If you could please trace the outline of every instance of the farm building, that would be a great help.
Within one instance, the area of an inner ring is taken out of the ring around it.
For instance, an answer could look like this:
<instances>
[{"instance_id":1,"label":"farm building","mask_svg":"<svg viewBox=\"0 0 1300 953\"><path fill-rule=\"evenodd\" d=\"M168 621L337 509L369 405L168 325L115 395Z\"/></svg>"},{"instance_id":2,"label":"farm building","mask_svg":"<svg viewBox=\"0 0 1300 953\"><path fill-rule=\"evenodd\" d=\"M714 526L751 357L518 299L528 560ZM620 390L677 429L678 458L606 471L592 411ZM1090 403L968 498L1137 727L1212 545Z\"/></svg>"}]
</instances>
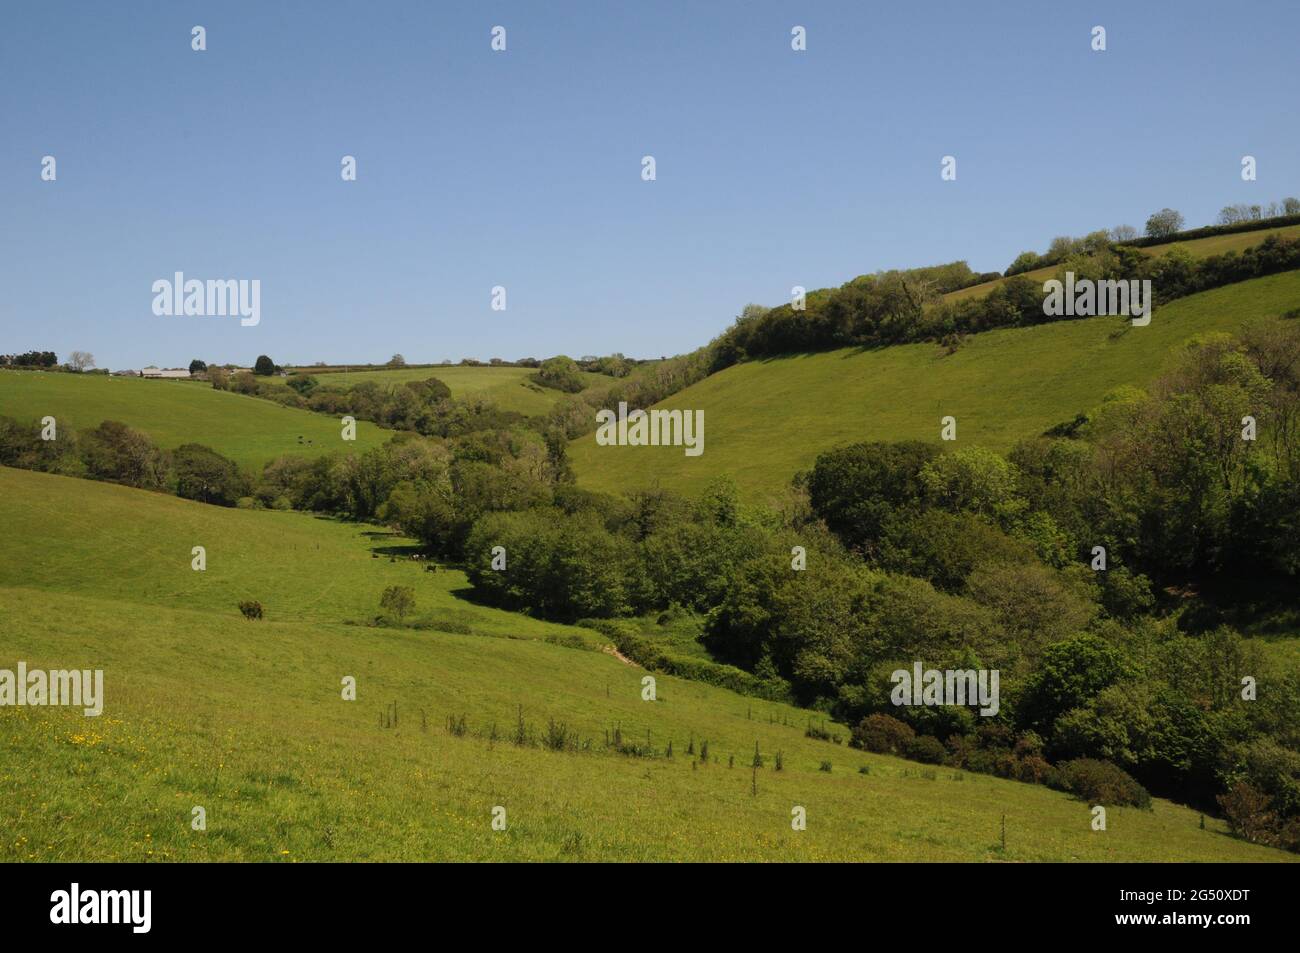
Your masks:
<instances>
[{"instance_id":1,"label":"farm building","mask_svg":"<svg viewBox=\"0 0 1300 953\"><path fill-rule=\"evenodd\" d=\"M144 378L159 379L186 379L191 376L188 369L162 369L152 366L141 369L140 376Z\"/></svg>"}]
</instances>

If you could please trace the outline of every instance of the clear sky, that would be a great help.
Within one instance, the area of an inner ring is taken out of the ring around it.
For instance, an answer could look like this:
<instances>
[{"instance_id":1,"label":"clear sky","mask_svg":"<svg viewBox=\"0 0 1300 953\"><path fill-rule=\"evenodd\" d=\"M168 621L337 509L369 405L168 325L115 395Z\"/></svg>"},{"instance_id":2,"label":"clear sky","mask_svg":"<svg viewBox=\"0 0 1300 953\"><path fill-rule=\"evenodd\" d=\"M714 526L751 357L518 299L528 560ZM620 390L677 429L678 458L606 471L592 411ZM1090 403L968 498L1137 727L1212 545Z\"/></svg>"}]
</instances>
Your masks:
<instances>
[{"instance_id":1,"label":"clear sky","mask_svg":"<svg viewBox=\"0 0 1300 953\"><path fill-rule=\"evenodd\" d=\"M1002 270L1023 249L1043 250L1053 235L1143 222L1151 211L1172 205L1193 225L1209 224L1223 205L1300 196L1300 6L1293 2L702 2L112 2L5 0L0 22L0 351L88 349L103 366L186 365L192 357L249 364L261 352L282 363L382 361L399 351L410 361L612 353L651 358L693 349L726 327L746 302L781 303L794 285L834 286L864 272L965 258L976 270ZM151 284L179 270L188 277L260 279L261 324L242 328L237 318L154 316ZM1240 180L1244 154L1258 158L1258 182ZM340 159L356 156L358 181L341 181ZM807 27L807 52L791 51L792 26ZM1107 52L1090 50L1092 26L1107 28ZM940 180L942 156L957 157L957 181ZM507 311L490 310L492 286L507 287ZM489 49L493 25L507 28L505 53ZM42 156L57 158L57 181L40 180ZM657 181L641 180L641 156L655 156ZM207 51L191 50L192 26L207 28Z\"/></svg>"}]
</instances>

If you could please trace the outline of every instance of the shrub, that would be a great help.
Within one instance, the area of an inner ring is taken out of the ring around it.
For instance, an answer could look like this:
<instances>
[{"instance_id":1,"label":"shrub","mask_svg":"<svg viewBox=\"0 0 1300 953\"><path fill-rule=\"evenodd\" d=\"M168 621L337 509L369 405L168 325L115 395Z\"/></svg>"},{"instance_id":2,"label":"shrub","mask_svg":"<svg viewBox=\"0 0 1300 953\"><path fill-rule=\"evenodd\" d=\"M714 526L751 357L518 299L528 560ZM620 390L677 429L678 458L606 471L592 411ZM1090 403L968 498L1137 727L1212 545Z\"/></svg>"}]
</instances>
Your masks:
<instances>
[{"instance_id":1,"label":"shrub","mask_svg":"<svg viewBox=\"0 0 1300 953\"><path fill-rule=\"evenodd\" d=\"M246 600L239 603L239 609L243 616L248 620L261 620L263 617L263 608L260 602L255 600Z\"/></svg>"},{"instance_id":2,"label":"shrub","mask_svg":"<svg viewBox=\"0 0 1300 953\"><path fill-rule=\"evenodd\" d=\"M1244 781L1270 799L1275 810L1284 817L1300 814L1300 754L1278 744L1276 740L1267 737L1253 740L1235 751L1235 759L1238 763L1237 770L1227 780L1231 782Z\"/></svg>"},{"instance_id":3,"label":"shrub","mask_svg":"<svg viewBox=\"0 0 1300 953\"><path fill-rule=\"evenodd\" d=\"M1300 852L1300 818L1288 818L1279 812L1276 799L1247 782L1239 781L1217 799L1233 835L1254 843L1278 847L1295 852Z\"/></svg>"},{"instance_id":4,"label":"shrub","mask_svg":"<svg viewBox=\"0 0 1300 953\"><path fill-rule=\"evenodd\" d=\"M415 604L414 590L410 587L404 586L390 586L381 594L380 606L383 611L394 616L400 621L414 608Z\"/></svg>"},{"instance_id":5,"label":"shrub","mask_svg":"<svg viewBox=\"0 0 1300 953\"><path fill-rule=\"evenodd\" d=\"M823 741L830 741L836 743L840 743L840 737L836 734L828 729L824 725L816 725L810 720L805 732L805 737Z\"/></svg>"},{"instance_id":6,"label":"shrub","mask_svg":"<svg viewBox=\"0 0 1300 953\"><path fill-rule=\"evenodd\" d=\"M193 442L181 446L172 454L176 481L176 493L179 497L216 505L233 506L247 494L249 481L240 471L236 463L208 447Z\"/></svg>"},{"instance_id":7,"label":"shrub","mask_svg":"<svg viewBox=\"0 0 1300 953\"><path fill-rule=\"evenodd\" d=\"M1091 804L1101 804L1111 806L1133 806L1150 809L1152 799L1146 789L1122 769L1110 762L1087 758L1079 758L1059 765L1057 785Z\"/></svg>"},{"instance_id":8,"label":"shrub","mask_svg":"<svg viewBox=\"0 0 1300 953\"><path fill-rule=\"evenodd\" d=\"M1026 732L1018 738L1014 746L1013 751L1016 757L1022 759L1041 757L1044 746L1042 738L1035 732L1031 730Z\"/></svg>"},{"instance_id":9,"label":"shrub","mask_svg":"<svg viewBox=\"0 0 1300 953\"><path fill-rule=\"evenodd\" d=\"M571 358L561 355L542 362L539 369L532 377L541 386L569 393L576 393L584 389L585 385L578 366Z\"/></svg>"},{"instance_id":10,"label":"shrub","mask_svg":"<svg viewBox=\"0 0 1300 953\"><path fill-rule=\"evenodd\" d=\"M1246 782L1238 782L1226 793L1217 797L1231 831L1234 835L1255 843L1270 843L1276 828L1277 815L1272 809L1271 799L1265 794Z\"/></svg>"},{"instance_id":11,"label":"shrub","mask_svg":"<svg viewBox=\"0 0 1300 953\"><path fill-rule=\"evenodd\" d=\"M865 717L853 731L852 745L872 752L894 754L901 753L915 736L914 730L902 721L885 714L877 713Z\"/></svg>"},{"instance_id":12,"label":"shrub","mask_svg":"<svg viewBox=\"0 0 1300 953\"><path fill-rule=\"evenodd\" d=\"M921 735L911 739L906 743L903 754L910 759L928 764L942 764L945 760L947 752L942 743L935 737L928 735Z\"/></svg>"},{"instance_id":13,"label":"shrub","mask_svg":"<svg viewBox=\"0 0 1300 953\"><path fill-rule=\"evenodd\" d=\"M548 721L548 726L543 738L543 745L551 751L562 751L570 746L570 734L566 726L563 722L558 723L552 718Z\"/></svg>"},{"instance_id":14,"label":"shrub","mask_svg":"<svg viewBox=\"0 0 1300 953\"><path fill-rule=\"evenodd\" d=\"M144 489L162 489L167 482L167 459L148 435L117 421L106 420L96 427L82 433L81 449L87 472L91 478Z\"/></svg>"},{"instance_id":15,"label":"shrub","mask_svg":"<svg viewBox=\"0 0 1300 953\"><path fill-rule=\"evenodd\" d=\"M1031 755L1017 761L1014 770L1015 779L1027 783L1046 784L1051 785L1056 782L1058 773L1057 769L1039 755Z\"/></svg>"},{"instance_id":16,"label":"shrub","mask_svg":"<svg viewBox=\"0 0 1300 953\"><path fill-rule=\"evenodd\" d=\"M291 377L287 381L287 386L303 397L309 397L318 385L317 379L308 375L296 375Z\"/></svg>"}]
</instances>

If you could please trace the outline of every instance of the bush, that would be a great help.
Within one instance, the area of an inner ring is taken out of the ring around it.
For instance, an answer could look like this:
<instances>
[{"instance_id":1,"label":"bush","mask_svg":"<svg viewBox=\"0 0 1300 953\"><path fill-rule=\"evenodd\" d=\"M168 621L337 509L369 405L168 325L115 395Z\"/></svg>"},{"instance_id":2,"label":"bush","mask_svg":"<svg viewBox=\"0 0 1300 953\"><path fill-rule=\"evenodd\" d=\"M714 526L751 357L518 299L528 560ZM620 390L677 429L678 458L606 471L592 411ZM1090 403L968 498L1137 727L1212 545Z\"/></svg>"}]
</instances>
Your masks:
<instances>
[{"instance_id":1,"label":"bush","mask_svg":"<svg viewBox=\"0 0 1300 953\"><path fill-rule=\"evenodd\" d=\"M247 600L239 602L239 610L247 620L261 620L263 617L263 608L260 602L255 600Z\"/></svg>"},{"instance_id":2,"label":"bush","mask_svg":"<svg viewBox=\"0 0 1300 953\"><path fill-rule=\"evenodd\" d=\"M1058 769L1057 786L1094 805L1099 804L1110 806L1135 806L1149 810L1152 800L1146 789L1122 769L1110 762L1087 758L1080 758L1061 764Z\"/></svg>"},{"instance_id":3,"label":"bush","mask_svg":"<svg viewBox=\"0 0 1300 953\"><path fill-rule=\"evenodd\" d=\"M1246 782L1238 782L1226 793L1217 797L1232 834L1251 842L1265 844L1271 843L1277 827L1277 815L1272 809L1271 799L1265 794Z\"/></svg>"},{"instance_id":4,"label":"bush","mask_svg":"<svg viewBox=\"0 0 1300 953\"><path fill-rule=\"evenodd\" d=\"M578 366L570 357L561 355L543 361L538 371L531 377L541 386L569 393L577 393L586 387Z\"/></svg>"},{"instance_id":5,"label":"bush","mask_svg":"<svg viewBox=\"0 0 1300 953\"><path fill-rule=\"evenodd\" d=\"M407 586L390 586L385 589L381 596L380 603L381 610L390 615L394 616L400 621L415 607L415 597L414 590Z\"/></svg>"},{"instance_id":6,"label":"bush","mask_svg":"<svg viewBox=\"0 0 1300 953\"><path fill-rule=\"evenodd\" d=\"M91 478L144 489L162 489L168 480L166 455L156 447L149 436L120 422L105 420L98 427L82 432L81 449L87 472Z\"/></svg>"},{"instance_id":7,"label":"bush","mask_svg":"<svg viewBox=\"0 0 1300 953\"><path fill-rule=\"evenodd\" d=\"M176 492L179 497L216 505L235 506L241 498L248 494L249 481L241 472L236 463L208 447L193 442L178 448L173 454L173 464L176 480Z\"/></svg>"},{"instance_id":8,"label":"bush","mask_svg":"<svg viewBox=\"0 0 1300 953\"><path fill-rule=\"evenodd\" d=\"M829 741L838 744L840 743L840 736L826 728L824 725L815 725L810 720L805 732L805 737L823 741Z\"/></svg>"},{"instance_id":9,"label":"bush","mask_svg":"<svg viewBox=\"0 0 1300 953\"><path fill-rule=\"evenodd\" d=\"M543 745L551 751L563 751L571 746L570 733L566 725L551 718L546 731L542 738Z\"/></svg>"},{"instance_id":10,"label":"bush","mask_svg":"<svg viewBox=\"0 0 1300 953\"><path fill-rule=\"evenodd\" d=\"M941 764L945 761L947 752L942 743L935 737L928 735L921 735L910 739L905 745L903 753L909 759L928 764Z\"/></svg>"},{"instance_id":11,"label":"bush","mask_svg":"<svg viewBox=\"0 0 1300 953\"><path fill-rule=\"evenodd\" d=\"M1013 750L1016 757L1020 759L1028 759L1042 756L1044 743L1041 737L1035 732L1031 730L1022 735L1016 740Z\"/></svg>"},{"instance_id":12,"label":"bush","mask_svg":"<svg viewBox=\"0 0 1300 953\"><path fill-rule=\"evenodd\" d=\"M287 386L303 397L309 397L318 386L318 382L316 378L308 375L296 375L290 377L287 381Z\"/></svg>"},{"instance_id":13,"label":"bush","mask_svg":"<svg viewBox=\"0 0 1300 953\"><path fill-rule=\"evenodd\" d=\"M1027 783L1054 785L1058 783L1058 770L1039 755L1031 755L1016 761L1013 772L1015 779Z\"/></svg>"},{"instance_id":14,"label":"bush","mask_svg":"<svg viewBox=\"0 0 1300 953\"><path fill-rule=\"evenodd\" d=\"M889 715L879 713L866 716L852 732L852 744L856 747L878 753L897 754L902 753L915 736L914 730L907 724Z\"/></svg>"}]
</instances>

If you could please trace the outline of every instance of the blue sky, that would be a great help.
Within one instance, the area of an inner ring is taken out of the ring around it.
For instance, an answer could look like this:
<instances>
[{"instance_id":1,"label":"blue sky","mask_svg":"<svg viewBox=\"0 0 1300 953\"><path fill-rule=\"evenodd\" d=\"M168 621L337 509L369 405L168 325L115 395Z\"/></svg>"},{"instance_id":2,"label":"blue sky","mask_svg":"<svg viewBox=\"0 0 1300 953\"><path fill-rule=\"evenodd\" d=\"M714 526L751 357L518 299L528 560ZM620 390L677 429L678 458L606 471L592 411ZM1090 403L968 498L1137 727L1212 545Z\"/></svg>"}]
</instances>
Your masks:
<instances>
[{"instance_id":1,"label":"blue sky","mask_svg":"<svg viewBox=\"0 0 1300 953\"><path fill-rule=\"evenodd\" d=\"M1196 225L1210 223L1222 205L1300 195L1299 16L1295 3L549 2L545 3L9 2L0 9L0 351L89 349L103 366L186 365L191 358L248 363L261 352L283 362L412 360L624 353L645 358L691 350L724 329L745 303L787 301L792 285L824 288L865 272L966 258L976 270L1002 270L1024 248L1044 249L1053 235L1133 223L1168 204ZM191 277L260 279L262 323L242 328L236 318L154 316L151 283L180 271ZM1242 155L1257 156L1258 182L1240 181ZM357 156L358 181L340 180L342 155ZM56 156L58 181L40 181L41 156ZM940 181L940 158L957 157L957 182ZM507 27L507 52L489 49L491 27ZM807 27L808 51L791 51L790 28ZM1090 50L1090 29L1107 27L1107 52ZM492 286L507 287L507 311L490 310ZM641 156L656 157L657 181L641 181ZM207 28L207 51L190 50L193 25Z\"/></svg>"}]
</instances>

